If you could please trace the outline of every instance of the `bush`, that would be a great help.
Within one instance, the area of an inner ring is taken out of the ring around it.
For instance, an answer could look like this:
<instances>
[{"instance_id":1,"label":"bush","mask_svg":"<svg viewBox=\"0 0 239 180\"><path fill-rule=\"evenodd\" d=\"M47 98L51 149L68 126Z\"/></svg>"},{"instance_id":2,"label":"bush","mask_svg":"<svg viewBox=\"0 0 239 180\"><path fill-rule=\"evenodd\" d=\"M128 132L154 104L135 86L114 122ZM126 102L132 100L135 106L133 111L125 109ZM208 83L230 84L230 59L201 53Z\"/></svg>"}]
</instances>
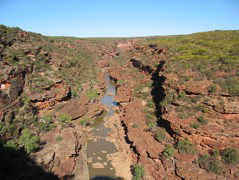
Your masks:
<instances>
[{"instance_id":1,"label":"bush","mask_svg":"<svg viewBox=\"0 0 239 180\"><path fill-rule=\"evenodd\" d=\"M167 92L164 99L162 99L164 100L160 102L160 106L165 107L173 102L176 98L175 94L173 93L175 92L170 91L168 92Z\"/></svg>"},{"instance_id":2,"label":"bush","mask_svg":"<svg viewBox=\"0 0 239 180\"><path fill-rule=\"evenodd\" d=\"M239 162L239 150L235 148L227 148L223 150L222 153L222 157L227 164L238 164Z\"/></svg>"},{"instance_id":3,"label":"bush","mask_svg":"<svg viewBox=\"0 0 239 180\"><path fill-rule=\"evenodd\" d=\"M42 116L40 120L40 122L38 126L39 126L40 131L45 132L49 131L54 128L57 127L53 124L54 122L53 123L53 118L52 114L46 114L42 115Z\"/></svg>"},{"instance_id":4,"label":"bush","mask_svg":"<svg viewBox=\"0 0 239 180\"><path fill-rule=\"evenodd\" d=\"M5 122L0 122L0 134L3 135L7 132L8 129Z\"/></svg>"},{"instance_id":5,"label":"bush","mask_svg":"<svg viewBox=\"0 0 239 180\"><path fill-rule=\"evenodd\" d=\"M9 140L9 142L8 140L6 144L4 144L4 147L11 149L18 149L18 145L16 141L12 140Z\"/></svg>"},{"instance_id":6,"label":"bush","mask_svg":"<svg viewBox=\"0 0 239 180\"><path fill-rule=\"evenodd\" d=\"M166 138L166 130L163 128L159 128L156 133L156 139L160 142L164 141Z\"/></svg>"},{"instance_id":7,"label":"bush","mask_svg":"<svg viewBox=\"0 0 239 180\"><path fill-rule=\"evenodd\" d=\"M178 98L182 99L186 97L186 95L185 91L181 91L178 96Z\"/></svg>"},{"instance_id":8,"label":"bush","mask_svg":"<svg viewBox=\"0 0 239 180\"><path fill-rule=\"evenodd\" d=\"M153 121L149 121L148 120L147 125L150 130L154 130L157 126L157 122Z\"/></svg>"},{"instance_id":9,"label":"bush","mask_svg":"<svg viewBox=\"0 0 239 180\"><path fill-rule=\"evenodd\" d=\"M217 86L214 84L210 86L208 90L209 93L215 93L217 90Z\"/></svg>"},{"instance_id":10,"label":"bush","mask_svg":"<svg viewBox=\"0 0 239 180\"><path fill-rule=\"evenodd\" d=\"M98 97L98 93L95 89L91 89L87 91L86 94L90 100L91 101L93 101L97 99Z\"/></svg>"},{"instance_id":11,"label":"bush","mask_svg":"<svg viewBox=\"0 0 239 180\"><path fill-rule=\"evenodd\" d=\"M213 172L217 174L221 174L223 169L222 166L222 164L220 160L218 160L215 158L208 155L204 155L200 156L198 160L199 164L200 167L210 172Z\"/></svg>"},{"instance_id":12,"label":"bush","mask_svg":"<svg viewBox=\"0 0 239 180\"><path fill-rule=\"evenodd\" d=\"M193 107L193 109L198 110L196 111L200 111L204 113L206 113L210 110L204 105L200 104L198 105Z\"/></svg>"},{"instance_id":13,"label":"bush","mask_svg":"<svg viewBox=\"0 0 239 180\"><path fill-rule=\"evenodd\" d=\"M194 122L190 124L190 128L191 127L195 129L199 128L200 127L199 123L195 122Z\"/></svg>"},{"instance_id":14,"label":"bush","mask_svg":"<svg viewBox=\"0 0 239 180\"><path fill-rule=\"evenodd\" d=\"M174 156L175 150L172 146L167 146L163 152L163 154L162 152L163 157L170 158Z\"/></svg>"},{"instance_id":15,"label":"bush","mask_svg":"<svg viewBox=\"0 0 239 180\"><path fill-rule=\"evenodd\" d=\"M199 101L200 101L201 97L200 96L196 96L196 97L191 98L191 102L196 103Z\"/></svg>"},{"instance_id":16,"label":"bush","mask_svg":"<svg viewBox=\"0 0 239 180\"><path fill-rule=\"evenodd\" d=\"M231 78L227 80L226 79L227 90L230 94L237 95L239 95L239 82L238 78L234 77L236 78Z\"/></svg>"},{"instance_id":17,"label":"bush","mask_svg":"<svg viewBox=\"0 0 239 180\"><path fill-rule=\"evenodd\" d=\"M220 156L220 151L217 149L212 152L212 157L217 158Z\"/></svg>"},{"instance_id":18,"label":"bush","mask_svg":"<svg viewBox=\"0 0 239 180\"><path fill-rule=\"evenodd\" d=\"M42 77L38 75L31 74L29 77L29 79L31 82L31 90L37 92L43 89L51 87L53 84L54 86L54 82L45 77Z\"/></svg>"},{"instance_id":19,"label":"bush","mask_svg":"<svg viewBox=\"0 0 239 180\"><path fill-rule=\"evenodd\" d=\"M150 98L147 102L147 106L151 108L155 108L155 104L153 100L151 99Z\"/></svg>"},{"instance_id":20,"label":"bush","mask_svg":"<svg viewBox=\"0 0 239 180\"><path fill-rule=\"evenodd\" d=\"M188 113L181 113L178 115L180 119L186 119L190 117L190 114Z\"/></svg>"},{"instance_id":21,"label":"bush","mask_svg":"<svg viewBox=\"0 0 239 180\"><path fill-rule=\"evenodd\" d=\"M79 122L80 122L81 125L85 126L89 125L89 123L90 119L88 117L85 117L81 118Z\"/></svg>"},{"instance_id":22,"label":"bush","mask_svg":"<svg viewBox=\"0 0 239 180\"><path fill-rule=\"evenodd\" d=\"M138 124L137 123L133 123L132 126L132 128L138 128Z\"/></svg>"},{"instance_id":23,"label":"bush","mask_svg":"<svg viewBox=\"0 0 239 180\"><path fill-rule=\"evenodd\" d=\"M61 136L57 136L56 139L57 142L59 142L63 140L64 138Z\"/></svg>"},{"instance_id":24,"label":"bush","mask_svg":"<svg viewBox=\"0 0 239 180\"><path fill-rule=\"evenodd\" d=\"M183 140L180 140L176 143L176 147L178 150L180 154L186 153L190 154L194 154L193 144L187 139Z\"/></svg>"},{"instance_id":25,"label":"bush","mask_svg":"<svg viewBox=\"0 0 239 180\"><path fill-rule=\"evenodd\" d=\"M67 114L60 114L58 117L59 122L62 124L62 127L66 127L70 125L71 124L71 120L72 120L71 116Z\"/></svg>"},{"instance_id":26,"label":"bush","mask_svg":"<svg viewBox=\"0 0 239 180\"><path fill-rule=\"evenodd\" d=\"M141 165L137 164L134 166L133 173L133 180L142 180L143 177L145 173L144 167Z\"/></svg>"},{"instance_id":27,"label":"bush","mask_svg":"<svg viewBox=\"0 0 239 180\"><path fill-rule=\"evenodd\" d=\"M207 125L208 124L208 120L203 117L204 116L199 116L197 120L199 121L197 122L199 122L203 125Z\"/></svg>"},{"instance_id":28,"label":"bush","mask_svg":"<svg viewBox=\"0 0 239 180\"><path fill-rule=\"evenodd\" d=\"M232 95L239 95L239 81L238 77L231 77L229 78L223 79L219 79L215 81L215 83L221 85L219 86L223 88L222 89Z\"/></svg>"},{"instance_id":29,"label":"bush","mask_svg":"<svg viewBox=\"0 0 239 180\"><path fill-rule=\"evenodd\" d=\"M32 152L38 149L39 147L39 137L35 136L34 137L29 129L24 129L22 132L22 133L18 140L18 144L24 146L24 148L28 154L29 153Z\"/></svg>"}]
</instances>

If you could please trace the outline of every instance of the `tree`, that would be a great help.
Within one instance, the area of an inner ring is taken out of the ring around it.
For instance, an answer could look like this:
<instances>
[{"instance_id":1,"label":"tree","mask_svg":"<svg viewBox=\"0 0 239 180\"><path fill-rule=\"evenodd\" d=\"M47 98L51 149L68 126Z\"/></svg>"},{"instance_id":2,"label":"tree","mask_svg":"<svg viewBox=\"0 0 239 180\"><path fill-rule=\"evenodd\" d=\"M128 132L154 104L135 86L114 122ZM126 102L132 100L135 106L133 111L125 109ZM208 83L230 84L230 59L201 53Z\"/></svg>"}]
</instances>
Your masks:
<instances>
[{"instance_id":1,"label":"tree","mask_svg":"<svg viewBox=\"0 0 239 180\"><path fill-rule=\"evenodd\" d=\"M180 155L181 154L185 153L192 154L194 153L193 144L187 139L183 140L179 140L176 145L176 147L179 151Z\"/></svg>"},{"instance_id":2,"label":"tree","mask_svg":"<svg viewBox=\"0 0 239 180\"><path fill-rule=\"evenodd\" d=\"M72 117L68 114L60 114L58 117L59 122L61 123L63 128L66 127L68 127L71 123Z\"/></svg>"},{"instance_id":3,"label":"tree","mask_svg":"<svg viewBox=\"0 0 239 180\"><path fill-rule=\"evenodd\" d=\"M227 164L235 164L239 163L239 150L235 148L227 148L223 150L222 155L222 156L224 160Z\"/></svg>"},{"instance_id":4,"label":"tree","mask_svg":"<svg viewBox=\"0 0 239 180\"><path fill-rule=\"evenodd\" d=\"M18 140L18 144L24 146L24 148L27 152L28 153L32 152L38 149L39 147L39 141L40 141L38 136L34 136L29 129L24 129L22 132L22 133Z\"/></svg>"},{"instance_id":5,"label":"tree","mask_svg":"<svg viewBox=\"0 0 239 180\"><path fill-rule=\"evenodd\" d=\"M166 146L166 147L162 154L164 156L162 157L170 158L174 156L175 150L172 146Z\"/></svg>"},{"instance_id":6,"label":"tree","mask_svg":"<svg viewBox=\"0 0 239 180\"><path fill-rule=\"evenodd\" d=\"M137 163L134 167L133 176L133 180L141 180L143 177L145 173L144 167L142 165L138 164Z\"/></svg>"}]
</instances>

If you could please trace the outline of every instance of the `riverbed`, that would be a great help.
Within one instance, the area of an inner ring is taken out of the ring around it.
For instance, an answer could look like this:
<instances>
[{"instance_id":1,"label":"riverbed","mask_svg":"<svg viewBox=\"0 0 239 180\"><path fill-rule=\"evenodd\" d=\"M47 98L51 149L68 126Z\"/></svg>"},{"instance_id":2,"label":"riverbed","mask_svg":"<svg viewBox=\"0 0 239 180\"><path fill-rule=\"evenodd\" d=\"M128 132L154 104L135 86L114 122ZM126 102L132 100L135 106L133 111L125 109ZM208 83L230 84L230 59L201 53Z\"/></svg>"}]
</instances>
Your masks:
<instances>
[{"instance_id":1,"label":"riverbed","mask_svg":"<svg viewBox=\"0 0 239 180\"><path fill-rule=\"evenodd\" d=\"M87 148L87 152L86 150L88 161L88 166L90 179L92 179L96 177L100 177L104 176L105 177L116 178L115 174L115 170L111 163L111 161L106 157L113 153L117 152L116 148L113 142L111 142L106 139L109 134L110 134L111 130L110 128L106 128L104 124L104 119L108 119L110 116L114 115L114 103L113 105L115 95L116 93L116 87L113 81L111 81L110 77L107 73L105 76L106 88L106 90L104 95L101 101L103 105L105 105L108 110L104 115L104 117L100 118L98 118L94 124L92 126L92 132L94 137L92 140L88 141Z\"/></svg>"}]
</instances>

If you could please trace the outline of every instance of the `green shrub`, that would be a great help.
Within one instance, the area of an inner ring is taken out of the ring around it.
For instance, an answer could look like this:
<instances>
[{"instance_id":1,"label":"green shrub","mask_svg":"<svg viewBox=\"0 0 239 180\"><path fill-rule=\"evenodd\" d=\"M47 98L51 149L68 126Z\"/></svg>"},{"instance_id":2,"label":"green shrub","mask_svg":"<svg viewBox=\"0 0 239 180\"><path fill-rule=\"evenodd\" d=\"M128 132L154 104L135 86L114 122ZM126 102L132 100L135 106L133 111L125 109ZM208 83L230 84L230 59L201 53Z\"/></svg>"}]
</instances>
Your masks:
<instances>
[{"instance_id":1,"label":"green shrub","mask_svg":"<svg viewBox=\"0 0 239 180\"><path fill-rule=\"evenodd\" d=\"M193 145L188 139L183 139L185 140L180 140L176 143L176 147L178 150L180 154L186 153L189 154L194 154L195 150L194 152Z\"/></svg>"},{"instance_id":2,"label":"green shrub","mask_svg":"<svg viewBox=\"0 0 239 180\"><path fill-rule=\"evenodd\" d=\"M79 121L82 126L86 126L90 124L89 123L90 119L88 117L84 117L79 120L81 121Z\"/></svg>"},{"instance_id":3,"label":"green shrub","mask_svg":"<svg viewBox=\"0 0 239 180\"><path fill-rule=\"evenodd\" d=\"M31 99L27 94L23 93L22 96L22 100L24 104L24 106L29 106Z\"/></svg>"},{"instance_id":4,"label":"green shrub","mask_svg":"<svg viewBox=\"0 0 239 180\"><path fill-rule=\"evenodd\" d=\"M190 117L190 114L188 113L181 113L178 115L180 119L186 119Z\"/></svg>"},{"instance_id":5,"label":"green shrub","mask_svg":"<svg viewBox=\"0 0 239 180\"><path fill-rule=\"evenodd\" d=\"M172 146L166 146L166 147L162 154L164 156L162 157L170 158L174 156L175 150Z\"/></svg>"},{"instance_id":6,"label":"green shrub","mask_svg":"<svg viewBox=\"0 0 239 180\"><path fill-rule=\"evenodd\" d=\"M53 84L54 86L54 82L45 77L42 77L38 75L31 74L29 77L29 79L31 82L31 90L35 92L37 92L41 90L42 89L48 88L52 86Z\"/></svg>"},{"instance_id":7,"label":"green shrub","mask_svg":"<svg viewBox=\"0 0 239 180\"><path fill-rule=\"evenodd\" d=\"M61 136L57 136L56 139L57 142L59 142L63 140L64 138Z\"/></svg>"},{"instance_id":8,"label":"green shrub","mask_svg":"<svg viewBox=\"0 0 239 180\"><path fill-rule=\"evenodd\" d=\"M160 101L160 106L165 107L173 102L176 98L175 94L173 93L175 92L170 91L166 93L165 97L161 103Z\"/></svg>"},{"instance_id":9,"label":"green shrub","mask_svg":"<svg viewBox=\"0 0 239 180\"><path fill-rule=\"evenodd\" d=\"M238 164L239 162L239 150L236 148L227 148L223 150L222 153L222 157L227 164Z\"/></svg>"},{"instance_id":10,"label":"green shrub","mask_svg":"<svg viewBox=\"0 0 239 180\"><path fill-rule=\"evenodd\" d=\"M196 96L196 97L191 98L191 102L196 103L199 101L200 101L201 97L200 96Z\"/></svg>"},{"instance_id":11,"label":"green shrub","mask_svg":"<svg viewBox=\"0 0 239 180\"><path fill-rule=\"evenodd\" d=\"M0 122L0 134L4 135L7 131L6 123L4 122Z\"/></svg>"},{"instance_id":12,"label":"green shrub","mask_svg":"<svg viewBox=\"0 0 239 180\"><path fill-rule=\"evenodd\" d=\"M220 151L217 149L212 152L212 157L217 158L220 156Z\"/></svg>"},{"instance_id":13,"label":"green shrub","mask_svg":"<svg viewBox=\"0 0 239 180\"><path fill-rule=\"evenodd\" d=\"M71 125L71 123L72 117L70 115L66 114L60 114L58 117L59 122L62 124L62 127L69 127L67 126Z\"/></svg>"},{"instance_id":14,"label":"green shrub","mask_svg":"<svg viewBox=\"0 0 239 180\"><path fill-rule=\"evenodd\" d=\"M231 94L235 95L239 95L239 79L235 77L231 78L226 80L227 91Z\"/></svg>"},{"instance_id":15,"label":"green shrub","mask_svg":"<svg viewBox=\"0 0 239 180\"><path fill-rule=\"evenodd\" d=\"M43 114L41 118L40 119L39 125L38 126L40 131L45 132L49 131L56 127L56 125L54 125L53 119L53 115L51 114Z\"/></svg>"},{"instance_id":16,"label":"green shrub","mask_svg":"<svg viewBox=\"0 0 239 180\"><path fill-rule=\"evenodd\" d=\"M143 165L137 164L135 166L134 164L133 175L133 180L142 180L143 176L144 176L145 172Z\"/></svg>"},{"instance_id":17,"label":"green shrub","mask_svg":"<svg viewBox=\"0 0 239 180\"><path fill-rule=\"evenodd\" d=\"M151 130L155 129L157 126L157 122L153 121L148 121L147 124L148 128Z\"/></svg>"},{"instance_id":18,"label":"green shrub","mask_svg":"<svg viewBox=\"0 0 239 180\"><path fill-rule=\"evenodd\" d=\"M204 113L206 113L210 110L204 105L200 104L195 106L192 108L198 111L200 111Z\"/></svg>"},{"instance_id":19,"label":"green shrub","mask_svg":"<svg viewBox=\"0 0 239 180\"><path fill-rule=\"evenodd\" d=\"M217 174L221 174L223 169L222 166L222 165L221 161L215 158L210 156L211 155L204 155L200 156L198 160L199 164L200 167L210 172L213 172Z\"/></svg>"},{"instance_id":20,"label":"green shrub","mask_svg":"<svg viewBox=\"0 0 239 180\"><path fill-rule=\"evenodd\" d=\"M187 96L186 95L185 91L181 91L178 96L178 98L183 99Z\"/></svg>"},{"instance_id":21,"label":"green shrub","mask_svg":"<svg viewBox=\"0 0 239 180\"><path fill-rule=\"evenodd\" d=\"M18 149L18 145L16 141L14 140L10 140L5 143L7 144L4 144L4 147L11 149Z\"/></svg>"},{"instance_id":22,"label":"green shrub","mask_svg":"<svg viewBox=\"0 0 239 180\"><path fill-rule=\"evenodd\" d=\"M96 100L98 97L98 93L95 89L91 89L87 91L86 94L90 100L91 101Z\"/></svg>"},{"instance_id":23,"label":"green shrub","mask_svg":"<svg viewBox=\"0 0 239 180\"><path fill-rule=\"evenodd\" d=\"M222 89L230 94L235 95L239 95L239 81L238 77L230 77L230 78L218 80L214 82L218 84L222 87Z\"/></svg>"},{"instance_id":24,"label":"green shrub","mask_svg":"<svg viewBox=\"0 0 239 180\"><path fill-rule=\"evenodd\" d=\"M217 90L217 86L214 84L210 86L208 90L209 93L215 93Z\"/></svg>"},{"instance_id":25,"label":"green shrub","mask_svg":"<svg viewBox=\"0 0 239 180\"><path fill-rule=\"evenodd\" d=\"M21 134L21 135L18 140L18 144L23 146L27 153L33 152L34 151L38 149L39 147L39 141L40 143L39 137L33 135L29 129L24 129Z\"/></svg>"},{"instance_id":26,"label":"green shrub","mask_svg":"<svg viewBox=\"0 0 239 180\"><path fill-rule=\"evenodd\" d=\"M156 118L155 114L151 112L147 112L145 116L146 120L148 121L152 120Z\"/></svg>"},{"instance_id":27,"label":"green shrub","mask_svg":"<svg viewBox=\"0 0 239 180\"><path fill-rule=\"evenodd\" d=\"M199 116L197 120L199 121L197 122L199 122L203 125L207 125L208 124L208 120L203 117L204 116Z\"/></svg>"},{"instance_id":28,"label":"green shrub","mask_svg":"<svg viewBox=\"0 0 239 180\"><path fill-rule=\"evenodd\" d=\"M138 128L138 124L137 123L133 123L132 126L132 128Z\"/></svg>"},{"instance_id":29,"label":"green shrub","mask_svg":"<svg viewBox=\"0 0 239 180\"><path fill-rule=\"evenodd\" d=\"M200 126L200 124L196 122L194 122L190 124L190 128L191 127L195 129L199 128Z\"/></svg>"},{"instance_id":30,"label":"green shrub","mask_svg":"<svg viewBox=\"0 0 239 180\"><path fill-rule=\"evenodd\" d=\"M160 128L158 129L157 130L156 135L156 139L160 142L164 141L166 138L166 130L164 128Z\"/></svg>"},{"instance_id":31,"label":"green shrub","mask_svg":"<svg viewBox=\"0 0 239 180\"><path fill-rule=\"evenodd\" d=\"M155 104L153 100L151 99L150 98L147 102L147 106L151 108L155 108Z\"/></svg>"}]
</instances>

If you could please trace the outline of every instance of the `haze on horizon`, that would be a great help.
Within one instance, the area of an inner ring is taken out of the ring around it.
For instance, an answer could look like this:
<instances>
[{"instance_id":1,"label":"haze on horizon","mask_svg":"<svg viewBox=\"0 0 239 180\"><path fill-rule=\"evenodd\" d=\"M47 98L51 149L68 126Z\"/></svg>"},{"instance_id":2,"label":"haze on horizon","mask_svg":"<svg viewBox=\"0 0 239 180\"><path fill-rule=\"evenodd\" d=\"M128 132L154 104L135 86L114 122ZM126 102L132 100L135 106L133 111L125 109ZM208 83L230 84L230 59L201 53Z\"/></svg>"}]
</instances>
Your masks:
<instances>
[{"instance_id":1,"label":"haze on horizon","mask_svg":"<svg viewBox=\"0 0 239 180\"><path fill-rule=\"evenodd\" d=\"M215 30L235 30L239 29L239 0L203 0L199 1L193 0L172 0L170 1L156 0L89 0L85 1L81 0L71 0L67 1L59 0L43 0L39 1L25 0L0 0L0 23L12 27L19 27L24 30L40 33L44 35L57 36L95 37L133 37L144 36L167 35L188 34L196 32Z\"/></svg>"}]
</instances>

